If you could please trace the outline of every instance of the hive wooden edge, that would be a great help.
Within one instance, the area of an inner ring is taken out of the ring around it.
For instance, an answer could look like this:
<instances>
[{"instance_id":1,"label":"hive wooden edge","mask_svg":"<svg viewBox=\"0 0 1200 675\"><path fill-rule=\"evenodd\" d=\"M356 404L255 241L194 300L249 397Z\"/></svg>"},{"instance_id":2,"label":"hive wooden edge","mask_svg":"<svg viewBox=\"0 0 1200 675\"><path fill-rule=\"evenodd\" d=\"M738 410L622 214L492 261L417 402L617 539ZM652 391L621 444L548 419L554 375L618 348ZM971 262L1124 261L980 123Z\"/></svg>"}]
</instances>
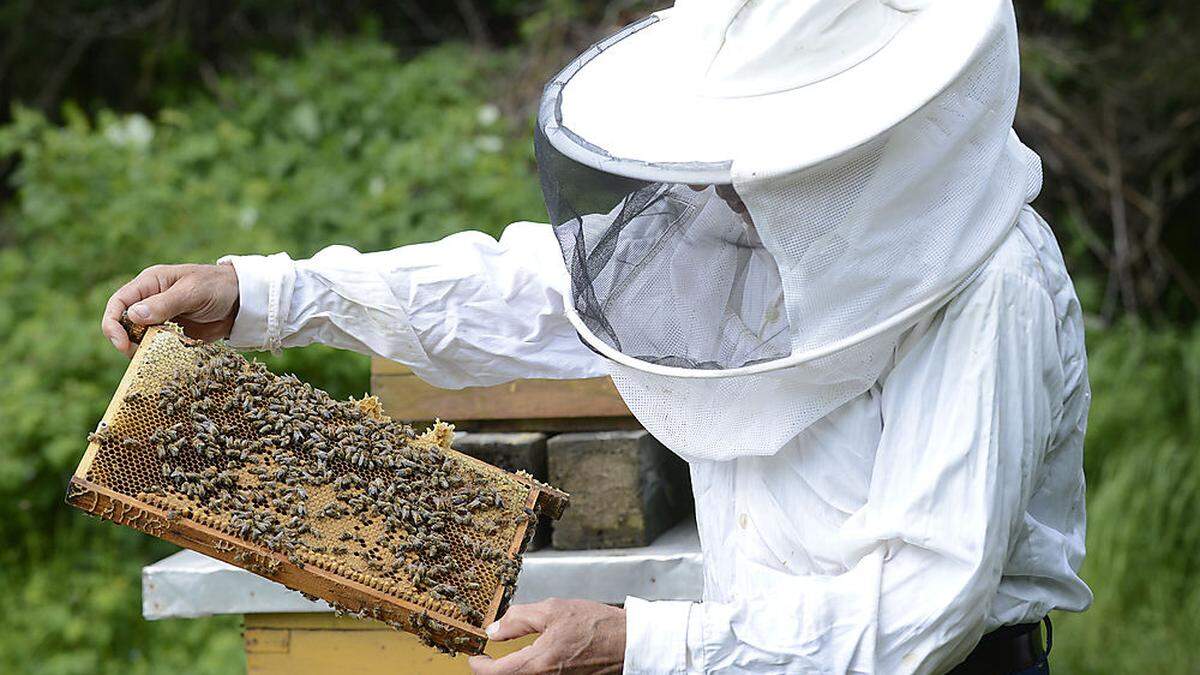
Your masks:
<instances>
[{"instance_id":1,"label":"hive wooden edge","mask_svg":"<svg viewBox=\"0 0 1200 675\"><path fill-rule=\"evenodd\" d=\"M317 566L293 563L286 555L247 544L182 515L170 518L164 510L79 477L71 477L66 496L67 503L92 515L142 532L223 561L284 585L290 589L305 592L341 606L347 611L407 629L413 616L425 614L446 630L429 630L428 635L436 644L472 655L482 653L487 641L486 634L482 629L400 598L389 595L356 581L339 576ZM454 644L455 638L466 638L465 644ZM484 625L497 618L493 615L485 618Z\"/></svg>"},{"instance_id":2,"label":"hive wooden edge","mask_svg":"<svg viewBox=\"0 0 1200 675\"><path fill-rule=\"evenodd\" d=\"M562 433L632 430L640 430L644 428L637 419L631 416L623 417L601 417L533 417L502 419L487 419L455 417L454 424L457 431L469 433L494 433L533 432L553 434ZM393 419L401 420L416 428L428 427L437 421L413 416L391 415ZM381 398L384 405L388 404L386 400Z\"/></svg>"},{"instance_id":3,"label":"hive wooden edge","mask_svg":"<svg viewBox=\"0 0 1200 675\"><path fill-rule=\"evenodd\" d=\"M552 379L538 378L518 379L490 386L470 386L459 389L443 389L427 383L402 364L375 357L371 367L371 389L395 415L410 420L425 420L437 415L464 423L497 424L519 420L552 422L561 426L570 426L573 420L584 420L586 424L596 420L609 420L605 424L624 423L633 416L611 379L607 376L578 379Z\"/></svg>"},{"instance_id":4,"label":"hive wooden edge","mask_svg":"<svg viewBox=\"0 0 1200 675\"><path fill-rule=\"evenodd\" d=\"M570 497L568 493L526 476L516 476L518 480L531 486L535 499L530 508L540 514L555 520L560 519L569 504Z\"/></svg>"}]
</instances>

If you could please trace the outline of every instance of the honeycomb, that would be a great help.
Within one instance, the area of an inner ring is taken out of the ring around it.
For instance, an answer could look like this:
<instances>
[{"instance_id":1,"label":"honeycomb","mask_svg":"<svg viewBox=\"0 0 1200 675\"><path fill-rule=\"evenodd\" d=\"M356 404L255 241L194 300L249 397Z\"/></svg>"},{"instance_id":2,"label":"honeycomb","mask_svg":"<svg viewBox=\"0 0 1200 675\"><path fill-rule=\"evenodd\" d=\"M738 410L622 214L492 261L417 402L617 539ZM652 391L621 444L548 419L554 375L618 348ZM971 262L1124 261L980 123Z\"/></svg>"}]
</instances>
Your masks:
<instances>
[{"instance_id":1,"label":"honeycomb","mask_svg":"<svg viewBox=\"0 0 1200 675\"><path fill-rule=\"evenodd\" d=\"M502 614L514 590L523 552L533 534L537 513L559 516L567 496L527 476L513 475L451 450L452 428L440 423L423 433L385 417L376 399L340 402L291 375L279 376L223 346L195 343L175 329L151 328L145 336L71 483L67 501L89 512L215 556L330 603L338 610L381 620L418 635L442 651L480 653L486 640L482 628Z\"/></svg>"}]
</instances>

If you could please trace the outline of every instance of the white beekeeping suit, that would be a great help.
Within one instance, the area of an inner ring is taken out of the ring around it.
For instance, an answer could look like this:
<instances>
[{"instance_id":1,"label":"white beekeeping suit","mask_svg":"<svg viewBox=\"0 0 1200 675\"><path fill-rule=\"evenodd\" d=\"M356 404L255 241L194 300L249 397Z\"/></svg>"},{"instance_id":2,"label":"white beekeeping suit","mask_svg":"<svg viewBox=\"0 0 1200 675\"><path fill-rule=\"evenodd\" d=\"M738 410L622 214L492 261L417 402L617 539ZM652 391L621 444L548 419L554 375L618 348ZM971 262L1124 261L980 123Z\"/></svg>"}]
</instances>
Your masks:
<instances>
[{"instance_id":1,"label":"white beekeeping suit","mask_svg":"<svg viewBox=\"0 0 1200 675\"><path fill-rule=\"evenodd\" d=\"M610 374L638 420L690 463L706 571L703 603L627 601L626 672L944 672L963 659L985 631L1037 621L1053 609L1081 611L1092 597L1078 575L1084 552L1083 437L1089 398L1080 308L1052 232L1028 205L1041 187L1040 162L1011 132L1019 78L1014 19L1009 1L681 0L674 9L633 25L582 55L546 87L535 142L551 224L513 223L498 241L477 232L369 255L336 245L303 262L284 255L236 257L241 308L230 339L235 346L271 349L320 342L398 360L438 387L484 386L518 378L578 378Z\"/></svg>"}]
</instances>

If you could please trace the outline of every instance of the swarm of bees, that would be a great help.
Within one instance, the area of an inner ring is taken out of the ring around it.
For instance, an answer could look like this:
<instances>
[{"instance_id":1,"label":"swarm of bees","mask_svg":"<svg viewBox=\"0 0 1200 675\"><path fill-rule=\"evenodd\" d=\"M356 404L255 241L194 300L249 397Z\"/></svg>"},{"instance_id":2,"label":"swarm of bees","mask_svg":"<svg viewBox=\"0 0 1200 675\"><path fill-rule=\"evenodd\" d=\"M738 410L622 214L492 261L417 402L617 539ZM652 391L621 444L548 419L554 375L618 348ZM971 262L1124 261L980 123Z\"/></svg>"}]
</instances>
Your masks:
<instances>
[{"instance_id":1,"label":"swarm of bees","mask_svg":"<svg viewBox=\"0 0 1200 675\"><path fill-rule=\"evenodd\" d=\"M379 415L377 401L338 401L292 375L280 376L220 345L187 346L194 367L181 369L171 378L147 376L134 380L123 399L120 414L88 438L101 446L87 477L167 511L168 519L188 517L282 556L297 566L314 565L475 626L481 626L499 587L510 597L520 569L520 557L509 550L520 525L537 515L525 506L530 489L519 481L503 481L447 451L450 429L442 425L424 434ZM432 623L424 612L403 628L426 636Z\"/></svg>"}]
</instances>

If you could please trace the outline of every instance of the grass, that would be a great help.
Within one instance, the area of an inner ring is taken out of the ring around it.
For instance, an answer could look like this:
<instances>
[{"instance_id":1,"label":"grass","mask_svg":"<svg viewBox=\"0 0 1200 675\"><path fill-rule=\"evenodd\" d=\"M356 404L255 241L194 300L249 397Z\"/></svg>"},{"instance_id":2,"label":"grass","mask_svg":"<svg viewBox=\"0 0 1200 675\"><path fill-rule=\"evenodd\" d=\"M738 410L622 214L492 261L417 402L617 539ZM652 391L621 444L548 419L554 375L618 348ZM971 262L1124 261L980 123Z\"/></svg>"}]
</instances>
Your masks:
<instances>
[{"instance_id":1,"label":"grass","mask_svg":"<svg viewBox=\"0 0 1200 675\"><path fill-rule=\"evenodd\" d=\"M1200 570L1200 444L1200 331L1153 331L1132 324L1089 335L1090 370L1094 397L1086 446L1086 472L1089 481L1087 555L1083 575L1095 594L1094 606L1084 614L1055 616L1056 634L1053 665L1058 673L1200 673L1200 660L1195 657L1195 636L1200 635L1200 588L1194 582Z\"/></svg>"}]
</instances>

